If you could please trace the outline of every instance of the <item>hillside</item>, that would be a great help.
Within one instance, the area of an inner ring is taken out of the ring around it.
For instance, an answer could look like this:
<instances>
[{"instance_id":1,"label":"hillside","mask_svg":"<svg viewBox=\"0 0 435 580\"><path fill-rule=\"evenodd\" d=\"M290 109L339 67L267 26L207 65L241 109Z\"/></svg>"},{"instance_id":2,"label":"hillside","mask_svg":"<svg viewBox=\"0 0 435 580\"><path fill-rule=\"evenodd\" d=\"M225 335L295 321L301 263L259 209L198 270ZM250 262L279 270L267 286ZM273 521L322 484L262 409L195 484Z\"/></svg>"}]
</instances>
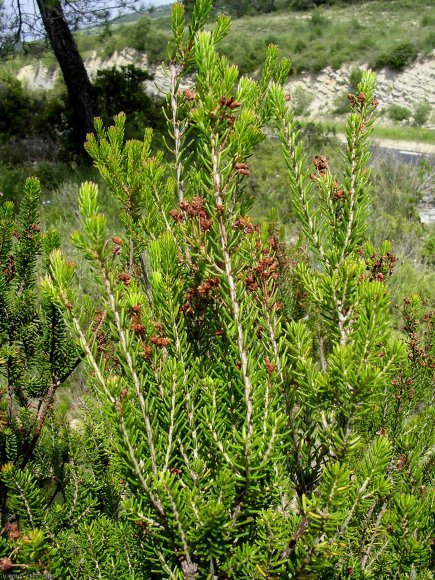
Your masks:
<instances>
[{"instance_id":1,"label":"hillside","mask_svg":"<svg viewBox=\"0 0 435 580\"><path fill-rule=\"evenodd\" d=\"M330 65L317 73L309 71L290 77L286 87L293 98L298 113L316 120L345 113L347 96L350 88L349 79L354 72L369 67L366 62L360 68L353 64L347 64L335 70ZM384 121L387 120L389 109L395 106L409 109L411 122L413 110L421 103L428 103L431 108L435 108L435 49L431 54L419 57L417 61L400 71L384 68L378 70L378 92L380 103L379 111L384 114ZM96 50L86 59L85 64L91 77L95 77L96 72L101 69L132 64L151 71L155 79L146 83L148 93L158 94L162 88L164 92L168 87L168 81L160 64L150 64L146 54L130 48L125 48L105 59ZM18 70L17 77L23 84L33 89L52 89L59 77L59 71L49 69L45 64L27 64ZM427 128L435 129L435 117L432 113L424 124Z\"/></svg>"},{"instance_id":2,"label":"hillside","mask_svg":"<svg viewBox=\"0 0 435 580\"><path fill-rule=\"evenodd\" d=\"M268 15L247 16L233 21L231 33L222 45L223 52L238 64L243 73L255 74L261 66L265 45L277 43L282 55L290 58L293 63L288 85L297 113L317 120L340 116L347 110L346 96L351 86L357 82L362 69L370 67L378 71L378 89L382 122L386 125L435 127L435 5L429 0L395 0L391 1L378 0L362 5L323 7L308 11L294 11L283 9ZM88 30L77 34L77 40L91 76L99 69L133 63L152 72L156 80L147 83L147 91L154 93L167 82L160 66L166 55L166 44L170 34L169 19L166 6L162 13L157 10L132 22L113 24L110 33ZM48 54L40 59L19 56L5 65L29 88L48 89L53 87L59 74L54 59ZM435 137L430 134L400 135L411 140L435 141Z\"/></svg>"}]
</instances>

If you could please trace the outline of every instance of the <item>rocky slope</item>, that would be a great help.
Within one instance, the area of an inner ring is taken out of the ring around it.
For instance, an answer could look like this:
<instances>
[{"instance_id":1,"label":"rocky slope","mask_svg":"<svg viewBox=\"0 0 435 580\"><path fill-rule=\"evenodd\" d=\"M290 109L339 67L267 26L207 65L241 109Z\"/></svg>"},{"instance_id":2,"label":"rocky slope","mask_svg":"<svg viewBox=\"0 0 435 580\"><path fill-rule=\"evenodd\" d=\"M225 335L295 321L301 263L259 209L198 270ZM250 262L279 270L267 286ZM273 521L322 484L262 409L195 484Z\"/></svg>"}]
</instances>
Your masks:
<instances>
[{"instance_id":1,"label":"rocky slope","mask_svg":"<svg viewBox=\"0 0 435 580\"><path fill-rule=\"evenodd\" d=\"M386 69L378 71L378 95L380 102L379 110L385 109L394 104L404 106L411 110L419 103L428 102L432 107L433 113L427 127L435 128L435 50L430 57L418 60L402 72L396 72ZM304 114L314 119L330 116L337 109L337 99L345 99L349 89L349 76L353 66L349 65L336 70L328 67L317 74L304 73L289 80L286 88L295 101L300 98L304 103ZM169 88L169 82L161 66L149 67L146 56L132 49L126 49L104 60L95 53L85 63L91 78L101 69L132 64L148 70L153 73L154 79L145 83L150 94L165 93ZM31 89L51 89L60 73L56 71L52 72L43 65L27 65L18 72L17 78ZM435 159L435 143L418 144L407 142L388 142L384 140L378 140L378 144L389 149L406 149L426 154ZM424 223L435 223L435 200L433 174L431 184L425 195L421 209L421 218ZM193 79L186 79L186 86L193 83Z\"/></svg>"},{"instance_id":2,"label":"rocky slope","mask_svg":"<svg viewBox=\"0 0 435 580\"><path fill-rule=\"evenodd\" d=\"M412 110L415 105L422 102L429 102L435 111L435 50L428 58L418 60L405 70L400 72L383 69L378 72L378 93L381 104L380 110L394 104L404 106ZM337 70L327 67L318 74L304 73L289 80L287 88L291 94L305 95L307 112L313 117L320 117L333 114L337 106L337 98L344 97L349 89L349 76L354 65L346 65ZM131 64L148 69L154 74L154 81L147 81L148 92L154 93L168 88L168 81L164 74L161 66L149 67L146 56L132 49L126 49L120 52L116 52L109 58L104 60L95 52L85 63L91 78L100 69ZM52 88L60 71L51 72L44 65L27 65L18 72L17 78L30 88L43 89ZM431 126L435 128L435 114L432 114Z\"/></svg>"}]
</instances>

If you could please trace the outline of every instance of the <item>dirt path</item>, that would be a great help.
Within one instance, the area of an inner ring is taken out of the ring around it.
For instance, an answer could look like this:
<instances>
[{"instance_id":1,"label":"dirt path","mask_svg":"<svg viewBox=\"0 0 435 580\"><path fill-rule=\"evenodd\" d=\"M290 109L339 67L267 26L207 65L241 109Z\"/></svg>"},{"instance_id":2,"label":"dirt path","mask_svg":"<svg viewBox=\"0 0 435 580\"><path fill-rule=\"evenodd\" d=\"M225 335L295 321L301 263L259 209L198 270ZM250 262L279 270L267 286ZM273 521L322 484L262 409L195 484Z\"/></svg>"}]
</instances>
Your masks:
<instances>
[{"instance_id":1,"label":"dirt path","mask_svg":"<svg viewBox=\"0 0 435 580\"><path fill-rule=\"evenodd\" d=\"M430 143L414 141L388 139L386 138L372 137L371 140L374 146L385 149L389 149L397 151L414 152L418 154L429 155L433 155L435 158L435 143ZM344 133L337 133L337 138L343 143L347 142Z\"/></svg>"},{"instance_id":2,"label":"dirt path","mask_svg":"<svg viewBox=\"0 0 435 580\"><path fill-rule=\"evenodd\" d=\"M380 147L388 149L392 149L400 151L409 151L424 154L435 155L435 143L425 143L412 141L398 140L379 138L374 137L373 140L374 145Z\"/></svg>"}]
</instances>

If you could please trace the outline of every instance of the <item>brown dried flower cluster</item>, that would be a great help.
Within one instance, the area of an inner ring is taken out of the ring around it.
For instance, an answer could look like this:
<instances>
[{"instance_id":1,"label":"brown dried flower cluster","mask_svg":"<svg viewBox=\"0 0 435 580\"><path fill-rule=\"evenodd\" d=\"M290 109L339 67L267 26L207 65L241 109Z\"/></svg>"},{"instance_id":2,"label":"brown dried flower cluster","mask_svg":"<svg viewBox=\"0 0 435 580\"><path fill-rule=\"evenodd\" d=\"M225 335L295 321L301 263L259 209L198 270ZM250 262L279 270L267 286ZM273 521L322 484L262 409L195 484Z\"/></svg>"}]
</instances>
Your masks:
<instances>
[{"instance_id":1,"label":"brown dried flower cluster","mask_svg":"<svg viewBox=\"0 0 435 580\"><path fill-rule=\"evenodd\" d=\"M388 252L384 255L380 255L376 253L372 253L366 260L367 265L367 269L370 273L370 280L376 280L382 282L388 277L392 275L395 265L397 261L397 257L390 252Z\"/></svg>"},{"instance_id":2,"label":"brown dried flower cluster","mask_svg":"<svg viewBox=\"0 0 435 580\"><path fill-rule=\"evenodd\" d=\"M235 101L234 97L232 96L228 98L226 96L222 96L220 100L220 102L221 106L226 107L233 109L237 108L241 106L241 103Z\"/></svg>"},{"instance_id":3,"label":"brown dried flower cluster","mask_svg":"<svg viewBox=\"0 0 435 580\"><path fill-rule=\"evenodd\" d=\"M195 195L190 202L186 201L179 202L180 211L176 210L171 210L170 214L176 223L182 223L188 218L198 219L201 230L205 232L209 230L213 226L213 221L210 217L207 210L205 208L205 199Z\"/></svg>"},{"instance_id":4,"label":"brown dried flower cluster","mask_svg":"<svg viewBox=\"0 0 435 580\"><path fill-rule=\"evenodd\" d=\"M271 279L276 280L278 277L278 261L273 257L268 257L260 260L257 266L248 271L245 281L248 291L255 292L259 287L260 282L264 283Z\"/></svg>"},{"instance_id":5,"label":"brown dried flower cluster","mask_svg":"<svg viewBox=\"0 0 435 580\"><path fill-rule=\"evenodd\" d=\"M217 277L213 277L207 279L196 287L186 292L186 302L180 307L180 311L185 314L193 315L197 311L203 310L205 305L209 300L214 298L212 292L216 288L219 286L220 282Z\"/></svg>"},{"instance_id":6,"label":"brown dried flower cluster","mask_svg":"<svg viewBox=\"0 0 435 580\"><path fill-rule=\"evenodd\" d=\"M187 88L186 90L185 88L184 95L187 101L195 100L197 96L195 91L192 89Z\"/></svg>"},{"instance_id":7,"label":"brown dried flower cluster","mask_svg":"<svg viewBox=\"0 0 435 580\"><path fill-rule=\"evenodd\" d=\"M8 538L10 541L14 541L20 538L21 534L18 528L18 526L16 522L10 522L6 524L5 529L5 530L8 534Z\"/></svg>"},{"instance_id":8,"label":"brown dried flower cluster","mask_svg":"<svg viewBox=\"0 0 435 580\"><path fill-rule=\"evenodd\" d=\"M240 216L234 223L234 228L241 229L245 234L260 233L260 227L258 224L254 224L249 216Z\"/></svg>"},{"instance_id":9,"label":"brown dried flower cluster","mask_svg":"<svg viewBox=\"0 0 435 580\"><path fill-rule=\"evenodd\" d=\"M337 201L346 200L346 196L344 190L340 188L338 183L335 179L333 185L333 196Z\"/></svg>"},{"instance_id":10,"label":"brown dried flower cluster","mask_svg":"<svg viewBox=\"0 0 435 580\"><path fill-rule=\"evenodd\" d=\"M115 237L112 237L112 242L114 243L114 247L112 249L112 254L116 255L120 253L121 251L121 247L123 244L123 243L122 239L117 236L113 236Z\"/></svg>"},{"instance_id":11,"label":"brown dried flower cluster","mask_svg":"<svg viewBox=\"0 0 435 580\"><path fill-rule=\"evenodd\" d=\"M329 172L329 165L325 156L321 155L318 155L314 157L313 162L314 165L318 174L318 175L323 176L328 172ZM312 180L313 178L313 173L311 176ZM314 178L315 180L315 175Z\"/></svg>"},{"instance_id":12,"label":"brown dried flower cluster","mask_svg":"<svg viewBox=\"0 0 435 580\"><path fill-rule=\"evenodd\" d=\"M4 274L6 278L11 278L15 275L16 271L15 261L12 255L7 260L5 266L3 270L3 274Z\"/></svg>"},{"instance_id":13,"label":"brown dried flower cluster","mask_svg":"<svg viewBox=\"0 0 435 580\"><path fill-rule=\"evenodd\" d=\"M41 232L41 228L36 224L34 223L29 226L29 227L25 229L23 233L25 238L29 240L30 240L37 234Z\"/></svg>"},{"instance_id":14,"label":"brown dried flower cluster","mask_svg":"<svg viewBox=\"0 0 435 580\"><path fill-rule=\"evenodd\" d=\"M266 357L264 363L265 361L265 365L267 374L271 375L275 370L276 368L276 364L271 363L268 357Z\"/></svg>"},{"instance_id":15,"label":"brown dried flower cluster","mask_svg":"<svg viewBox=\"0 0 435 580\"><path fill-rule=\"evenodd\" d=\"M132 276L128 273L122 273L118 275L118 280L124 283L125 286L128 286L131 282Z\"/></svg>"},{"instance_id":16,"label":"brown dried flower cluster","mask_svg":"<svg viewBox=\"0 0 435 580\"><path fill-rule=\"evenodd\" d=\"M242 175L250 175L249 166L245 163L241 163L239 162L234 164L234 166L238 173Z\"/></svg>"},{"instance_id":17,"label":"brown dried flower cluster","mask_svg":"<svg viewBox=\"0 0 435 580\"><path fill-rule=\"evenodd\" d=\"M151 343L161 348L168 346L171 342L169 337L164 337L152 336L150 339Z\"/></svg>"}]
</instances>

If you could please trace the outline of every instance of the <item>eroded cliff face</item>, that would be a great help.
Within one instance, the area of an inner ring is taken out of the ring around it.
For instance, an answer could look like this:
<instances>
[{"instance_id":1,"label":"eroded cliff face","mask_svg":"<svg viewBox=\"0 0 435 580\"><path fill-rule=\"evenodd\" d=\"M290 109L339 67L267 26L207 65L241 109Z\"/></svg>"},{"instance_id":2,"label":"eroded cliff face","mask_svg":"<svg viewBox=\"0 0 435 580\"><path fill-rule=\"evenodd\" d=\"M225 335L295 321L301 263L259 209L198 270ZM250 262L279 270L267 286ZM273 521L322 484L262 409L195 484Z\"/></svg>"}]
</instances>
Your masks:
<instances>
[{"instance_id":1,"label":"eroded cliff face","mask_svg":"<svg viewBox=\"0 0 435 580\"><path fill-rule=\"evenodd\" d=\"M414 106L422 102L427 102L435 108L435 51L428 57L419 59L404 70L400 72L384 69L377 71L378 78L377 83L377 92L380 103L379 111L393 104L403 106L412 110ZM291 94L299 87L309 95L312 95L312 101L307 107L310 114L323 116L333 114L337 106L337 98L349 91L349 75L356 65L346 65L337 70L327 67L317 74L304 73L289 80L287 87ZM363 65L358 68L367 68L367 65ZM434 127L435 120L431 123Z\"/></svg>"},{"instance_id":2,"label":"eroded cliff face","mask_svg":"<svg viewBox=\"0 0 435 580\"><path fill-rule=\"evenodd\" d=\"M403 71L397 72L386 69L378 70L378 91L381 110L393 104L404 106L412 110L415 105L422 102L428 102L435 109L435 51L428 57L419 59ZM337 70L327 67L318 74L306 73L291 78L287 84L288 91L292 94L303 91L306 96L306 112L313 117L321 117L333 114L337 107L337 98L344 96L349 89L349 74L356 65L350 64ZM154 80L145 82L149 93L158 93L161 88L164 92L170 84L164 74L161 66L153 67L149 66L147 56L132 49L124 49L123 51L115 52L109 59L102 59L96 52L84 62L91 78L101 69L132 64L148 70L154 74ZM59 74L58 70L53 72L43 65L27 65L18 72L17 78L30 88L45 89L52 88ZM435 127L435 114L428 125Z\"/></svg>"}]
</instances>

